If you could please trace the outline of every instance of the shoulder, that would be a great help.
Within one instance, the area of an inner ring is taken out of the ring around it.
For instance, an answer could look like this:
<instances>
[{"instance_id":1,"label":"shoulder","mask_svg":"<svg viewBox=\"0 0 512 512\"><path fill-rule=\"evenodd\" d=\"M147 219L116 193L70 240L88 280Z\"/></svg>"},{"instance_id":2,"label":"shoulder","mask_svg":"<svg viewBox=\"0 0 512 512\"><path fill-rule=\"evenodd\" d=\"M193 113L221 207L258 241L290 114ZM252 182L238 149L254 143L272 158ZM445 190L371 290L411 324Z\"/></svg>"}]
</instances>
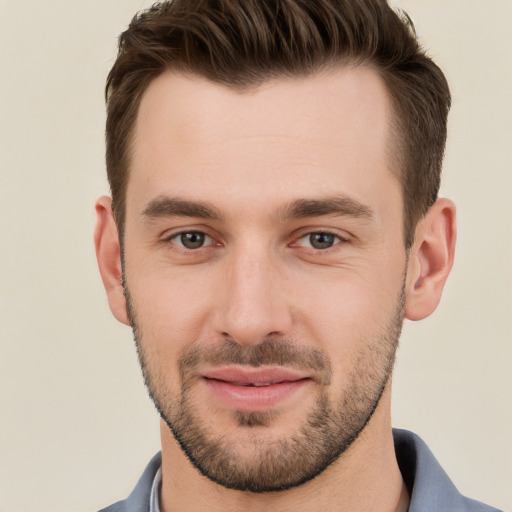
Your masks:
<instances>
[{"instance_id":1,"label":"shoulder","mask_svg":"<svg viewBox=\"0 0 512 512\"><path fill-rule=\"evenodd\" d=\"M161 453L159 452L150 461L132 492L126 499L115 503L103 509L97 512L146 512L149 508L151 489L156 474L161 465Z\"/></svg>"},{"instance_id":2,"label":"shoulder","mask_svg":"<svg viewBox=\"0 0 512 512\"><path fill-rule=\"evenodd\" d=\"M404 430L394 429L393 433L397 460L405 482L408 488L411 498L409 512L422 512L427 510L431 512L444 512L448 509L452 512L501 512L497 509L467 497L459 493L455 486L440 465L424 441L414 433Z\"/></svg>"}]
</instances>

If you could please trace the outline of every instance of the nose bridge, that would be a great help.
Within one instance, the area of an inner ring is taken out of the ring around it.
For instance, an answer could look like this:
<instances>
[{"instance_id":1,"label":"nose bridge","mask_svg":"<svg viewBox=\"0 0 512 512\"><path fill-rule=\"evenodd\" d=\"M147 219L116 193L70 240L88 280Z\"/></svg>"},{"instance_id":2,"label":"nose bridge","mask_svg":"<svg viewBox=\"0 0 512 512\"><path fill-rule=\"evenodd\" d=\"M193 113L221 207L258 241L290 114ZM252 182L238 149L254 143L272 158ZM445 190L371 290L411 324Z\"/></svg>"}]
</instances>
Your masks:
<instances>
[{"instance_id":1,"label":"nose bridge","mask_svg":"<svg viewBox=\"0 0 512 512\"><path fill-rule=\"evenodd\" d=\"M257 344L270 335L276 336L284 334L291 326L291 315L283 287L283 278L279 268L278 259L269 247L252 240L241 244L233 250L228 259L228 265L229 269L226 275L223 304L220 311L218 328L221 332L241 344Z\"/></svg>"}]
</instances>

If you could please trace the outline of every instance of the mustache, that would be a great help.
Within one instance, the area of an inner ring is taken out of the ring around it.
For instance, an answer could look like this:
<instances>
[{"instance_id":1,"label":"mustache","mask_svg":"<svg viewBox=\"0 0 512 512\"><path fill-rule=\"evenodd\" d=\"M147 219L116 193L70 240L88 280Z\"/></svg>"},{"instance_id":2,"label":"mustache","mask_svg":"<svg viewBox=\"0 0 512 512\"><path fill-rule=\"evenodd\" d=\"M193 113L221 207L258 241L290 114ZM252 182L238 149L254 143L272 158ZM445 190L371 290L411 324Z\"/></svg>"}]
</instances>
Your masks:
<instances>
[{"instance_id":1,"label":"mustache","mask_svg":"<svg viewBox=\"0 0 512 512\"><path fill-rule=\"evenodd\" d=\"M258 344L252 345L242 345L231 339L224 339L221 343L213 345L197 345L186 350L179 358L179 367L181 375L184 380L200 365L218 366L231 365L236 365L256 367L267 366L280 366L305 371L311 371L318 375L322 383L328 384L331 378L332 368L329 358L320 350L316 348L299 346L288 340L267 339Z\"/></svg>"}]
</instances>

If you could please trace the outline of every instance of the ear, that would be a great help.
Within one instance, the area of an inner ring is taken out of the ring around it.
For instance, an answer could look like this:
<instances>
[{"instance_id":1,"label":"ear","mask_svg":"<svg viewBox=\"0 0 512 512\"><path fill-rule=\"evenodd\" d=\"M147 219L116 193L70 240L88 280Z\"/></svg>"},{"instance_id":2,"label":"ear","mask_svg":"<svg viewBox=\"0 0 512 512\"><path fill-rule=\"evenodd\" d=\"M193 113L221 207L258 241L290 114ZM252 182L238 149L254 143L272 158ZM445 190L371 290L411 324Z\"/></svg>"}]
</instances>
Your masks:
<instances>
[{"instance_id":1,"label":"ear","mask_svg":"<svg viewBox=\"0 0 512 512\"><path fill-rule=\"evenodd\" d=\"M432 314L438 306L444 286L453 264L456 238L456 211L454 203L447 199L439 199L429 210L426 215L417 225L414 243L409 255L407 283L407 297L405 307L405 317L411 320L420 320Z\"/></svg>"},{"instance_id":2,"label":"ear","mask_svg":"<svg viewBox=\"0 0 512 512\"><path fill-rule=\"evenodd\" d=\"M96 255L101 276L107 295L110 308L115 318L126 325L130 325L130 323L127 312L122 281L121 250L118 233L111 206L111 198L103 196L96 203L95 207L97 218L94 236Z\"/></svg>"}]
</instances>

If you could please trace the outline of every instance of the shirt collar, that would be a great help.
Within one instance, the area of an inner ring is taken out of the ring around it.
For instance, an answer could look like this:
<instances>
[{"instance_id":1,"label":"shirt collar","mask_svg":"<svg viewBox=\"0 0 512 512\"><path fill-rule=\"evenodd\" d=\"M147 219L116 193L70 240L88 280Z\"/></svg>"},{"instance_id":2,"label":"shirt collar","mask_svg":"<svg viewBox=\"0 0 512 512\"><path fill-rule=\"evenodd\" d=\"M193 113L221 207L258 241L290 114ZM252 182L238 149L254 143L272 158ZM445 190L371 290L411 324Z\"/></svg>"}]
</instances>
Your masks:
<instances>
[{"instance_id":1,"label":"shirt collar","mask_svg":"<svg viewBox=\"0 0 512 512\"><path fill-rule=\"evenodd\" d=\"M160 497L160 491L162 476L161 465L157 471L153 479L150 495L150 505L149 512L160 512L160 500L159 495Z\"/></svg>"}]
</instances>

